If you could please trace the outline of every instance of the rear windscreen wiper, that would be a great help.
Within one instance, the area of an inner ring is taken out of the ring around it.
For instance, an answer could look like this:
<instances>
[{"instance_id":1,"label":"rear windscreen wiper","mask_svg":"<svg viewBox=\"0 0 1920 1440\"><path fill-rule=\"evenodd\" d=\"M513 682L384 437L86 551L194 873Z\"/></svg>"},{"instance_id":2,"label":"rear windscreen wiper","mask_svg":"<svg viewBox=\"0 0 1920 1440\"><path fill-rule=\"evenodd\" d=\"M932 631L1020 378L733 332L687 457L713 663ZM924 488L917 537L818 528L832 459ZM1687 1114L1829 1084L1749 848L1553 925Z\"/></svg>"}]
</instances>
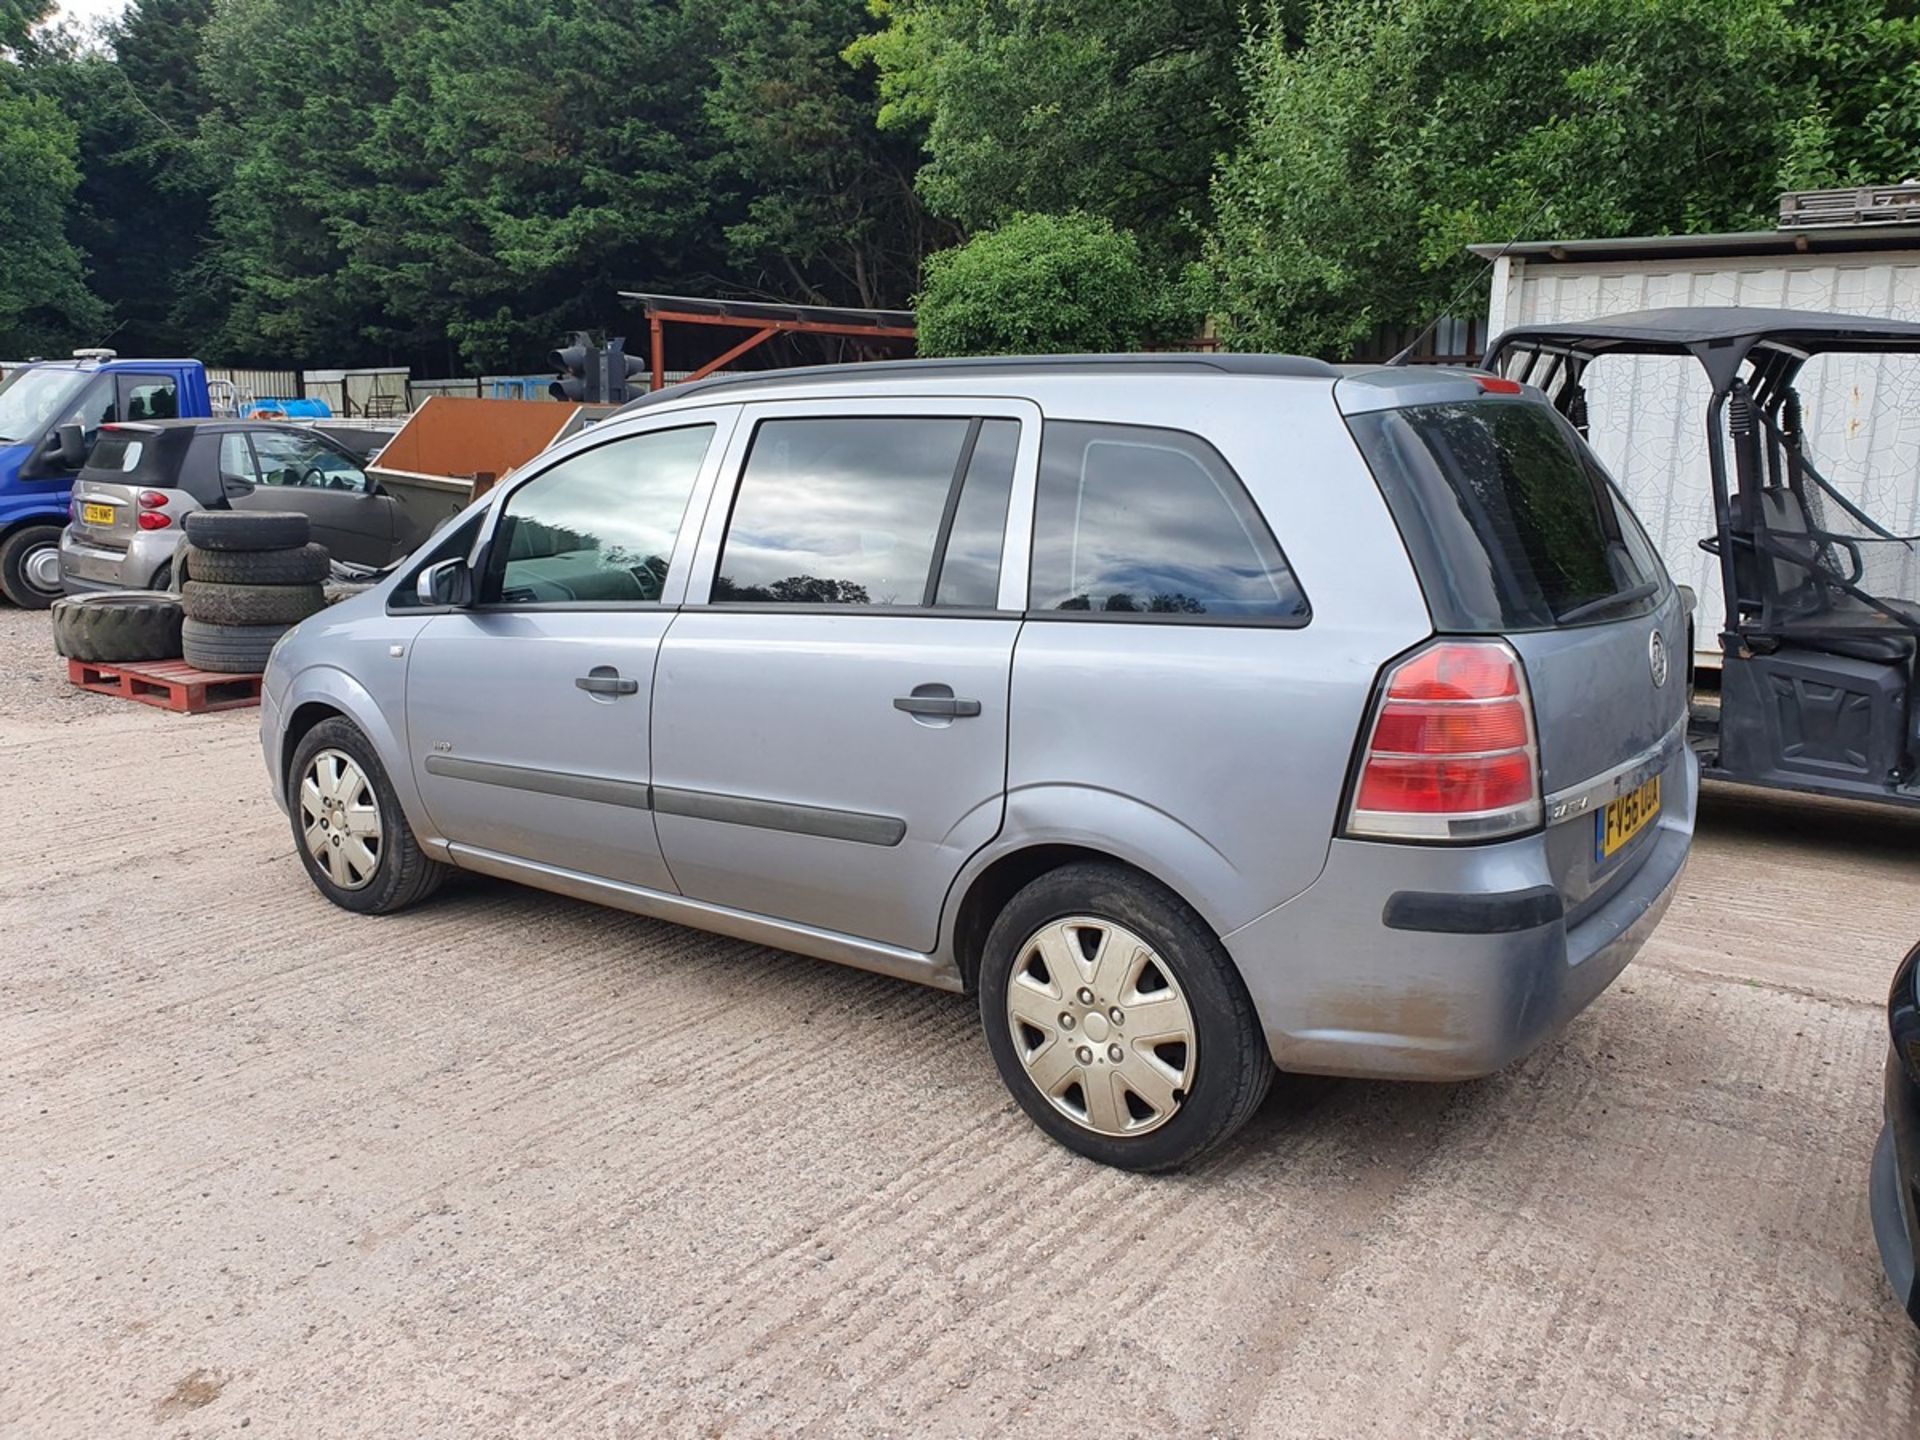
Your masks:
<instances>
[{"instance_id":1,"label":"rear windscreen wiper","mask_svg":"<svg viewBox=\"0 0 1920 1440\"><path fill-rule=\"evenodd\" d=\"M1628 605L1653 596L1658 593L1659 587L1656 582L1648 581L1622 592L1580 604L1555 615L1556 623L1564 624L1574 622L1615 607Z\"/></svg>"}]
</instances>

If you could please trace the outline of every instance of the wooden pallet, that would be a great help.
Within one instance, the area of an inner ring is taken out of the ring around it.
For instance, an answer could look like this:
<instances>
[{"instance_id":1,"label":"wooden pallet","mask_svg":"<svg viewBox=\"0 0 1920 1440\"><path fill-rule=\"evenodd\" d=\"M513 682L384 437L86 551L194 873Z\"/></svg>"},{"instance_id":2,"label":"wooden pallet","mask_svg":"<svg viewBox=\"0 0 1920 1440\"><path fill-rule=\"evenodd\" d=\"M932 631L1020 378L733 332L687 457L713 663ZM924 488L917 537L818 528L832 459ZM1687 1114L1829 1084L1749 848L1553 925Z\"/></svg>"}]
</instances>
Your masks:
<instances>
[{"instance_id":1,"label":"wooden pallet","mask_svg":"<svg viewBox=\"0 0 1920 1440\"><path fill-rule=\"evenodd\" d=\"M261 674L229 674L202 670L179 660L103 664L74 659L69 661L69 678L73 684L91 692L114 695L180 713L205 713L260 705Z\"/></svg>"}]
</instances>

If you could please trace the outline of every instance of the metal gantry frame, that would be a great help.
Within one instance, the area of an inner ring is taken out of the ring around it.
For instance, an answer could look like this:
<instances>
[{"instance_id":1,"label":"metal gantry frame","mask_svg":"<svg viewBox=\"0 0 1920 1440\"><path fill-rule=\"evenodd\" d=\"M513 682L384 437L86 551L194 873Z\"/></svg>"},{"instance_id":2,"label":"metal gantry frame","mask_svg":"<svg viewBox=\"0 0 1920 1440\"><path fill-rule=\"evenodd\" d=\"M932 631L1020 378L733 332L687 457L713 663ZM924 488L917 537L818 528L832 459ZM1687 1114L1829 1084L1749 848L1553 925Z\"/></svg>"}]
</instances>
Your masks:
<instances>
[{"instance_id":1,"label":"metal gantry frame","mask_svg":"<svg viewBox=\"0 0 1920 1440\"><path fill-rule=\"evenodd\" d=\"M780 334L807 334L886 342L913 341L917 335L914 312L831 307L630 292L621 292L621 298L640 303L649 325L650 389L656 391L665 386L665 326L670 323L732 328L753 333L689 373L681 383L707 377Z\"/></svg>"}]
</instances>

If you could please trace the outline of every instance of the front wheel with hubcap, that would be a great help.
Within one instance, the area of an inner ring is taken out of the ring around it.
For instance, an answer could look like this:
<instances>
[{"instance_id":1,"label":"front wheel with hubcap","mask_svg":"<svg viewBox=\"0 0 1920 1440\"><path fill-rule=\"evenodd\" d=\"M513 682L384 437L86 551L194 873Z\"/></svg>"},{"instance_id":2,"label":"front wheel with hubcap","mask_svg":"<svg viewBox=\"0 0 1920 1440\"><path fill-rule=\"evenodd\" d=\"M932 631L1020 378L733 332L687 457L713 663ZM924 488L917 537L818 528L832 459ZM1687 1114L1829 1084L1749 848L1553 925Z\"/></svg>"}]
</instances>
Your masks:
<instances>
[{"instance_id":1,"label":"front wheel with hubcap","mask_svg":"<svg viewBox=\"0 0 1920 1440\"><path fill-rule=\"evenodd\" d=\"M1191 907L1149 877L1117 865L1088 863L1063 867L1032 882L1010 902L989 933L979 981L982 1019L997 1066L1019 1103L1042 1129L1081 1155L1122 1168L1151 1171L1176 1167L1232 1134L1254 1112L1266 1092L1274 1069L1244 985L1219 941Z\"/></svg>"},{"instance_id":2,"label":"front wheel with hubcap","mask_svg":"<svg viewBox=\"0 0 1920 1440\"><path fill-rule=\"evenodd\" d=\"M385 914L412 905L437 889L448 869L421 852L372 744L352 722L336 716L314 726L296 748L288 773L288 807L300 856L316 887L334 904L359 913Z\"/></svg>"},{"instance_id":3,"label":"front wheel with hubcap","mask_svg":"<svg viewBox=\"0 0 1920 1440\"><path fill-rule=\"evenodd\" d=\"M59 553L62 526L50 524L30 524L17 529L0 542L0 591L17 606L30 609L46 609L63 594Z\"/></svg>"}]
</instances>

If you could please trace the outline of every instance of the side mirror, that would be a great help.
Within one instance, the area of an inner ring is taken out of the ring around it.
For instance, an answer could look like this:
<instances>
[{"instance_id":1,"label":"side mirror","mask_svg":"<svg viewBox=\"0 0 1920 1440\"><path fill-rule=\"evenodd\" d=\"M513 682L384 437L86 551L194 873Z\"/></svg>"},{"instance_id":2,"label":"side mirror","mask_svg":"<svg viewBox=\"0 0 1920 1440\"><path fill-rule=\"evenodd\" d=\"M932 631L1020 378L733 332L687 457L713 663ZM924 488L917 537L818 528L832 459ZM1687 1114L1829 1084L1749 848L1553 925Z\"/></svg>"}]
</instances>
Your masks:
<instances>
[{"instance_id":1,"label":"side mirror","mask_svg":"<svg viewBox=\"0 0 1920 1440\"><path fill-rule=\"evenodd\" d=\"M67 469L77 471L83 467L88 451L82 428L77 423L58 426L49 440L49 458L56 459L60 465Z\"/></svg>"},{"instance_id":2,"label":"side mirror","mask_svg":"<svg viewBox=\"0 0 1920 1440\"><path fill-rule=\"evenodd\" d=\"M463 608L473 604L473 570L465 559L456 558L437 563L420 572L416 581L416 595L421 603L429 606Z\"/></svg>"}]
</instances>

